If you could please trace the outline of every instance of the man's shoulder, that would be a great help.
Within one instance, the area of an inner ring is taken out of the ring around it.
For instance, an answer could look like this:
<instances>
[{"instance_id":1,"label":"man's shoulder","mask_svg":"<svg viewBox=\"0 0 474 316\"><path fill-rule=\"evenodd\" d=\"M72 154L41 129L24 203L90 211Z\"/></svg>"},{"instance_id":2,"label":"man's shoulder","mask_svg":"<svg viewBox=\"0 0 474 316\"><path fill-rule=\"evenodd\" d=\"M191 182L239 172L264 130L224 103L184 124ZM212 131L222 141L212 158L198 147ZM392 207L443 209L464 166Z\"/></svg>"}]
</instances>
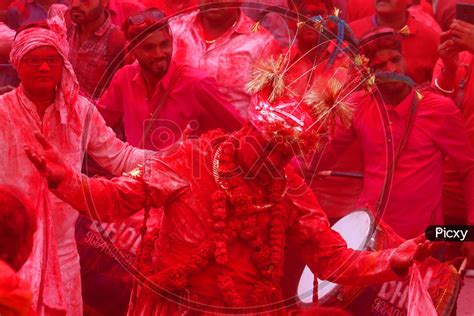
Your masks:
<instances>
[{"instance_id":1,"label":"man's shoulder","mask_svg":"<svg viewBox=\"0 0 474 316\"><path fill-rule=\"evenodd\" d=\"M116 25L111 23L109 27L110 36L109 43L113 45L116 44L124 45L126 41L125 36L122 31L121 28Z\"/></svg>"},{"instance_id":2,"label":"man's shoulder","mask_svg":"<svg viewBox=\"0 0 474 316\"><path fill-rule=\"evenodd\" d=\"M365 33L374 28L372 21L373 17L374 16L369 16L354 21L349 24L350 27L354 33L357 38L359 38L365 34Z\"/></svg>"},{"instance_id":3,"label":"man's shoulder","mask_svg":"<svg viewBox=\"0 0 474 316\"><path fill-rule=\"evenodd\" d=\"M431 42L436 44L437 47L439 39L439 34L434 30L421 21L415 19L414 17L410 16L409 19L409 27L411 26L415 28L416 28L416 35L417 41L420 40L427 42Z\"/></svg>"},{"instance_id":4,"label":"man's shoulder","mask_svg":"<svg viewBox=\"0 0 474 316\"><path fill-rule=\"evenodd\" d=\"M140 67L138 63L134 62L134 63L126 65L117 70L114 75L111 84L119 84L119 85L123 84L127 86L129 86L134 77L139 73L140 69Z\"/></svg>"},{"instance_id":5,"label":"man's shoulder","mask_svg":"<svg viewBox=\"0 0 474 316\"><path fill-rule=\"evenodd\" d=\"M455 113L459 111L452 99L442 95L435 92L430 89L426 89L421 92L422 98L420 102L419 108L420 114L435 115L446 115Z\"/></svg>"},{"instance_id":6,"label":"man's shoulder","mask_svg":"<svg viewBox=\"0 0 474 316\"><path fill-rule=\"evenodd\" d=\"M193 23L198 13L198 11L196 10L189 13L185 14L178 15L174 17L170 18L169 23L170 28L173 36L177 36L187 30L187 31L191 30L192 23Z\"/></svg>"},{"instance_id":7,"label":"man's shoulder","mask_svg":"<svg viewBox=\"0 0 474 316\"><path fill-rule=\"evenodd\" d=\"M0 96L0 113L5 113L11 110L11 107L16 106L18 103L16 97L16 89L14 89L1 95Z\"/></svg>"}]
</instances>

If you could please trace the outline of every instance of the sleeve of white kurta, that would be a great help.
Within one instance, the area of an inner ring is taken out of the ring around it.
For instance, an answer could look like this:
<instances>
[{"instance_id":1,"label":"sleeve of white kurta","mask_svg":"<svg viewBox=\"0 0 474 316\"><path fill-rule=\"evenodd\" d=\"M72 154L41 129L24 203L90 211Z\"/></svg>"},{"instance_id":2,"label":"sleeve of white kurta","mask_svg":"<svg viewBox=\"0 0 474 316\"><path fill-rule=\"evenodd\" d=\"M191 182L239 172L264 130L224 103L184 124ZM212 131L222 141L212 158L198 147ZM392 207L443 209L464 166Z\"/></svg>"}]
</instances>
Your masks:
<instances>
[{"instance_id":1,"label":"sleeve of white kurta","mask_svg":"<svg viewBox=\"0 0 474 316\"><path fill-rule=\"evenodd\" d=\"M365 251L358 251L347 248L347 244L339 234L331 229L326 216L313 195L304 183L302 179L293 174L287 174L291 184L290 188L298 188L298 190L289 189L289 194L295 207L293 214L294 218L290 219L291 225L288 232L302 247L304 260L311 270L321 279L343 284L380 283L400 278L391 270L390 260L393 250L387 250L375 252Z\"/></svg>"},{"instance_id":2,"label":"sleeve of white kurta","mask_svg":"<svg viewBox=\"0 0 474 316\"><path fill-rule=\"evenodd\" d=\"M156 159L150 159L145 165L141 166L122 176L111 179L101 178L90 178L76 172L72 169L68 169L67 174L58 187L51 190L55 195L73 207L85 216L104 222L110 222L127 218L147 206L158 208L170 202L180 194L188 186L188 182L183 179L177 174L163 161Z\"/></svg>"},{"instance_id":3,"label":"sleeve of white kurta","mask_svg":"<svg viewBox=\"0 0 474 316\"><path fill-rule=\"evenodd\" d=\"M86 151L98 164L114 175L118 175L133 169L138 165L144 163L147 158L151 157L154 153L150 151L138 149L117 138L116 135L111 128L107 126L104 120L96 108L93 106L90 121L88 124L88 130Z\"/></svg>"}]
</instances>

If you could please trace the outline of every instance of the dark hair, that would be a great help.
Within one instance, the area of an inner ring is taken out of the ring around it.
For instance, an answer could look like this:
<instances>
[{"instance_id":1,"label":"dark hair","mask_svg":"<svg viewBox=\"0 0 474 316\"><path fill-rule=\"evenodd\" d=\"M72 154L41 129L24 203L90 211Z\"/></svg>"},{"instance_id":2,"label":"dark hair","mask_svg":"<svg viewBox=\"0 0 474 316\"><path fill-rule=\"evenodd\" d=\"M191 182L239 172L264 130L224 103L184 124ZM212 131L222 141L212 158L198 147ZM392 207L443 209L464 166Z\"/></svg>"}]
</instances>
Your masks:
<instances>
[{"instance_id":1,"label":"dark hair","mask_svg":"<svg viewBox=\"0 0 474 316\"><path fill-rule=\"evenodd\" d=\"M140 42L148 36L154 32L160 29L165 29L169 34L170 32L168 20L165 15L162 11L156 8L149 8L145 10L137 13L136 12L133 16L129 16L122 25L122 30L127 40L131 42L130 45L134 46ZM142 15L146 16L149 12L153 12L153 10L164 17L158 20L146 18L144 18L144 22L139 25L134 25L131 21L132 17L142 14Z\"/></svg>"},{"instance_id":2,"label":"dark hair","mask_svg":"<svg viewBox=\"0 0 474 316\"><path fill-rule=\"evenodd\" d=\"M378 51L386 49L395 50L401 52L402 47L401 40L401 36L398 32L391 28L387 27L379 27L364 34L361 38L359 42L359 48L360 52L366 56L370 60L375 56Z\"/></svg>"},{"instance_id":3,"label":"dark hair","mask_svg":"<svg viewBox=\"0 0 474 316\"><path fill-rule=\"evenodd\" d=\"M36 227L36 216L28 200L19 192L8 186L0 185L0 251L1 257L6 259L6 263L17 270L21 267L31 251L32 240ZM18 255L24 255L19 262Z\"/></svg>"}]
</instances>

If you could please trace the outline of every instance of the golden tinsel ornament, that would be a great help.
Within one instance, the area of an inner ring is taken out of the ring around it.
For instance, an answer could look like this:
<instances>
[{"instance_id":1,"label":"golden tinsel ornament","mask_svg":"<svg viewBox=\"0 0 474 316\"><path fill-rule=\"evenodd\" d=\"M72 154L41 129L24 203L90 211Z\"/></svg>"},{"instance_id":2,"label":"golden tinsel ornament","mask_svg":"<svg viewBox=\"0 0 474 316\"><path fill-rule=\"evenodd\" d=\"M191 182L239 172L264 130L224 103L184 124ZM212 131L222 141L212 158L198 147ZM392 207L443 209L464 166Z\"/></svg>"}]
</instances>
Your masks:
<instances>
[{"instance_id":1,"label":"golden tinsel ornament","mask_svg":"<svg viewBox=\"0 0 474 316\"><path fill-rule=\"evenodd\" d=\"M309 106L309 111L317 122L323 122L331 128L335 125L338 119L346 128L350 127L352 118L353 110L349 103L345 101L341 101L341 96L344 85L338 80L333 78L328 81L326 88L321 92L315 91L311 91L305 96L304 101Z\"/></svg>"},{"instance_id":2,"label":"golden tinsel ornament","mask_svg":"<svg viewBox=\"0 0 474 316\"><path fill-rule=\"evenodd\" d=\"M399 34L403 36L409 36L411 33L409 28L408 25L406 25L398 31Z\"/></svg>"},{"instance_id":3,"label":"golden tinsel ornament","mask_svg":"<svg viewBox=\"0 0 474 316\"><path fill-rule=\"evenodd\" d=\"M266 89L271 89L267 100L270 102L274 102L278 98L282 96L285 88L284 75L288 57L282 54L275 59L272 55L267 61L263 60L254 65L252 73L252 79L246 86L246 91L250 94L254 94Z\"/></svg>"},{"instance_id":4,"label":"golden tinsel ornament","mask_svg":"<svg viewBox=\"0 0 474 316\"><path fill-rule=\"evenodd\" d=\"M261 23L262 22L258 21L252 25L251 30L253 33L257 33L259 31L261 24Z\"/></svg>"}]
</instances>

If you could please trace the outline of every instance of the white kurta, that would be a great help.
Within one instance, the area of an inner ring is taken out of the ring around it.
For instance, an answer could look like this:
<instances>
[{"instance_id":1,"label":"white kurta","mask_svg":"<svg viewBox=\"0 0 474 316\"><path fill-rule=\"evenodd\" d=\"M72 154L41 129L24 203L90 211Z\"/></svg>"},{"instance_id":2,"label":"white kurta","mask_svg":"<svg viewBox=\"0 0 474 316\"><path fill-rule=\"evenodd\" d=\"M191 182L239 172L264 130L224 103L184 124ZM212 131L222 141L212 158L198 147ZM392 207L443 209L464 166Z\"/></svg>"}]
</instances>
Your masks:
<instances>
[{"instance_id":1,"label":"white kurta","mask_svg":"<svg viewBox=\"0 0 474 316\"><path fill-rule=\"evenodd\" d=\"M134 148L116 138L114 132L108 128L96 108L85 98L79 96L74 109L67 109L67 124L61 124L57 102L49 107L41 121L34 105L25 95L21 86L11 92L0 96L0 151L2 159L0 161L0 183L15 186L27 195L32 201L37 211L38 226L34 239L34 245L30 257L20 271L20 276L30 283L33 294L33 308L40 315L45 315L45 310L51 309L61 311L66 311L67 315L82 315L81 285L79 259L75 239L75 224L78 214L73 208L56 198L48 189L47 184L27 157L24 151L24 145L28 144L37 149L40 145L34 136L34 131L40 131L61 153L66 160L75 170L80 171L85 151L94 158L99 164L110 172L117 175L132 169L145 160L145 152Z\"/></svg>"}]
</instances>

